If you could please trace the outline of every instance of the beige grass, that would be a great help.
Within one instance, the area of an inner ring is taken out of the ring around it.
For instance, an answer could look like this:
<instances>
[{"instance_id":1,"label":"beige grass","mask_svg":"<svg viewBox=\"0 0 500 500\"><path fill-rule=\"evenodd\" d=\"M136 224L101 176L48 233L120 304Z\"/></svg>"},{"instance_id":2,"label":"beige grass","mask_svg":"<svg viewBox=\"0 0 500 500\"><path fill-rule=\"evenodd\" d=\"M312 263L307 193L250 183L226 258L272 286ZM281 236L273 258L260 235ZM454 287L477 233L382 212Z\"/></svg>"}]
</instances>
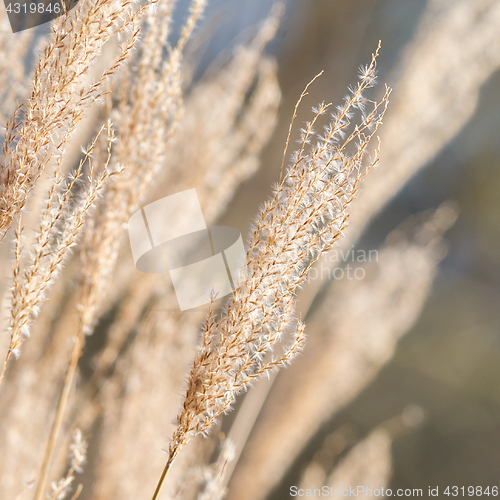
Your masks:
<instances>
[{"instance_id":1,"label":"beige grass","mask_svg":"<svg viewBox=\"0 0 500 500\"><path fill-rule=\"evenodd\" d=\"M339 108L321 103L301 132L298 149L289 159L288 149L299 125L293 119L286 145L280 181L256 217L247 246L246 275L239 276L238 289L225 305L216 301L200 329L205 310L182 315L158 310L177 305L171 284L162 276L144 276L134 269L123 235L130 214L153 199L195 186L208 223L216 223L243 182L260 168L260 155L276 124L280 99L276 61L263 51L277 31L281 13L279 7L224 63L216 62L199 82L188 81L193 72L183 57L206 1L192 0L176 46L169 46L175 1L165 0L137 3L126 0L81 0L77 8L54 23L52 35L39 41L39 57L31 70L7 66L6 53L24 59L32 39L28 32L12 41L0 40L0 116L7 126L0 168L0 266L14 271L5 284L10 317L6 362L0 380L1 419L0 498L124 500L162 496L179 500L257 499L279 479L319 425L359 392L390 357L397 341L415 320L426 297L440 257L442 233L453 214L447 208L401 232L398 240L387 243L367 282L338 285L329 292L324 306L307 318L310 344L288 375L279 377L266 404L265 395L250 418L232 463L228 446L210 463L217 436L201 442L201 436L218 429L218 420L252 384L293 361L304 350L305 326L297 313L296 296L314 263L342 239L352 213L359 230L416 169L436 152L470 116L473 105L449 111L454 127L434 141L422 134L425 147L419 161L383 166L354 204L366 173L379 163L379 148L368 144L378 136L390 92L382 89L379 103L368 100L375 78L377 52ZM451 20L439 15L432 32L419 31L405 58L397 111L383 137L391 158L398 158L412 132L397 138L393 129L416 110L406 102L423 69L419 66L444 31L459 40L467 29L466 17L483 9L495 18L497 10L493 3L479 0L471 4L455 1ZM465 64L473 65L475 76L454 90L474 102L480 83L497 67L494 49L478 63L475 54L492 47L490 16L484 16L478 30L471 30L475 50L461 52ZM373 461L389 464L388 441L378 430L365 444ZM454 69L450 64L421 98L429 104L444 97L437 90ZM355 448L352 468L367 472ZM433 1L426 22L446 3ZM262 443L245 441L256 419L254 434ZM79 477L87 442L86 477ZM82 156L74 150L95 137ZM35 188L43 201L41 211L34 202ZM285 394L297 393L280 409ZM330 478L347 477L342 467ZM331 355L338 368L328 373ZM161 452L168 434L167 455ZM193 478L188 488L182 478Z\"/></svg>"}]
</instances>

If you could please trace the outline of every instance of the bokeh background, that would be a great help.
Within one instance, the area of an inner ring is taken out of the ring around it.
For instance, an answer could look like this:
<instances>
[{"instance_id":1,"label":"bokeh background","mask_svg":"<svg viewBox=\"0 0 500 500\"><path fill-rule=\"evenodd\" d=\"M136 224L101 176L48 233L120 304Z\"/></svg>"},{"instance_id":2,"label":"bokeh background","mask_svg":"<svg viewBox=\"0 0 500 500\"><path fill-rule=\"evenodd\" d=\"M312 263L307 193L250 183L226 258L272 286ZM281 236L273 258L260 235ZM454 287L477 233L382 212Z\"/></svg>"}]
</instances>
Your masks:
<instances>
[{"instance_id":1,"label":"bokeh background","mask_svg":"<svg viewBox=\"0 0 500 500\"><path fill-rule=\"evenodd\" d=\"M210 0L202 21L187 47L183 69L185 116L159 165L150 166L155 178L144 203L190 188L196 187L207 222L233 226L247 236L254 216L279 179L283 150L295 104L306 85L322 70L300 106L291 139L296 141L301 123L311 119L311 107L322 101L340 104L349 87L357 82L359 66L368 63L381 40L377 87L370 90L370 98L382 99L385 83L394 89L380 130L381 162L366 178L341 247L380 251L380 261L366 264L366 280L315 279L298 294L298 312L307 325L308 342L303 355L290 366L237 398L235 411L225 415L207 439L198 436L178 455L162 500L219 500L226 485L228 500L279 500L290 498L290 486L319 487L324 484L383 486L407 489L437 487L441 499L447 486L500 487L500 140L500 0L286 0L276 36L272 37L273 21L263 30L262 23L275 9L273 0ZM117 226L116 269L105 276L109 287L95 311L95 333L86 340L50 478L62 477L67 469L67 446L77 425L89 443L80 500L146 499L163 469L168 436L173 432L206 309L180 313L169 278L141 273L134 266L125 229L128 215ZM67 365L76 323L81 261L76 249L50 295L19 360L8 368L0 414L6 432L0 434L0 496L15 497L23 485L37 478ZM81 123L70 146L65 168L74 169L82 145L88 144L108 115L96 104ZM34 61L39 39L26 36L28 48L3 81L22 78ZM226 436L235 441L236 455L213 481L214 465L220 464ZM190 3L179 0L174 13L171 43L174 47ZM103 196L94 227L107 233L99 218L113 212ZM0 246L0 266L10 277L9 245ZM109 63L117 40L110 41L95 72ZM8 279L0 282L0 293L8 307ZM26 224L36 225L39 212L34 204ZM219 488L207 497L206 476ZM133 151L137 169L141 155L150 145L146 137L144 151ZM113 82L116 105L123 77ZM126 133L117 122L118 137L136 143ZM11 88L0 93L10 107ZM28 86L19 89L20 98L29 94ZM49 26L42 26L36 34L47 34Z\"/></svg>"}]
</instances>

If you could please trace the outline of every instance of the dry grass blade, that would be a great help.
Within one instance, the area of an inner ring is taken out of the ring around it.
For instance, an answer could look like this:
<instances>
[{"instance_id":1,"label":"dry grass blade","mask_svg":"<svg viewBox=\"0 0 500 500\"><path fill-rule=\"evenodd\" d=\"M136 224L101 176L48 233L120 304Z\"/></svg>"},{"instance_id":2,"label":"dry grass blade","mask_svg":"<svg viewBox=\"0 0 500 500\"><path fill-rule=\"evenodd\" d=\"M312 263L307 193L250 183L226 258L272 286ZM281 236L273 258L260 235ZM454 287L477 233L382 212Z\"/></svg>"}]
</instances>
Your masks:
<instances>
[{"instance_id":1,"label":"dry grass blade","mask_svg":"<svg viewBox=\"0 0 500 500\"><path fill-rule=\"evenodd\" d=\"M53 27L52 39L44 49L34 73L31 95L7 124L1 163L0 184L0 242L5 235L15 217L25 205L28 196L45 168L69 139L86 110L105 93L104 85L117 71L129 56L138 37L136 22L143 9L137 9L132 0L99 0L95 2L84 0L71 11L59 18ZM86 82L92 64L98 57L105 43L113 36L128 30L131 34L126 39L115 62L110 65L96 82L90 84Z\"/></svg>"},{"instance_id":2,"label":"dry grass blade","mask_svg":"<svg viewBox=\"0 0 500 500\"><path fill-rule=\"evenodd\" d=\"M386 109L389 90L380 103L373 102L370 110L365 111L368 103L363 93L374 85L377 52L369 65L363 69L359 83L332 116L332 121L326 126L324 136L317 136L315 144L309 145L315 138L314 126L321 115L327 111L327 105L320 105L313 119L302 132L300 145L282 182L277 188L273 199L267 202L257 217L247 252L245 273L239 277L234 294L219 317L211 311L202 330L203 342L192 368L182 409L177 420L178 424L169 447L168 460L153 496L154 500L159 497L167 472L181 449L192 437L210 430L217 416L229 409L237 394L249 387L255 380L288 363L301 351L305 340L303 323L294 318L294 299L296 291L304 282L311 265L322 253L328 251L340 237L347 224L348 208L366 171L378 162L378 152L366 165L364 161L370 139L375 135ZM291 343L281 355L269 358L268 354L287 334L292 336ZM361 123L350 130L352 112L358 110L361 114ZM354 152L349 154L348 148L353 146Z\"/></svg>"},{"instance_id":3,"label":"dry grass blade","mask_svg":"<svg viewBox=\"0 0 500 500\"><path fill-rule=\"evenodd\" d=\"M53 282L70 250L74 247L86 220L104 186L114 173L105 168L99 173L95 172L91 157L97 138L89 147L71 179L65 184L58 164L54 173L54 181L49 189L45 206L40 219L40 225L34 248L26 263L24 258L22 240L22 217L19 218L15 241L13 286L11 294L10 309L11 320L8 330L10 342L0 377L0 384L2 383L9 360L12 355L19 357L22 344L29 335L30 322L37 316L40 307L46 298L47 290ZM83 193L75 203L74 197L77 184L87 163L89 171L88 184Z\"/></svg>"},{"instance_id":4,"label":"dry grass blade","mask_svg":"<svg viewBox=\"0 0 500 500\"><path fill-rule=\"evenodd\" d=\"M41 500L43 496L49 468L67 403L72 386L86 333L89 331L93 318L93 314L94 309L90 308L88 310L80 304L79 311L79 316L78 329L74 339L74 343L71 352L69 366L64 381L64 385L59 400L54 421L49 438L35 496L36 500ZM114 137L111 127L111 123L108 121L107 131L108 139L107 158L104 164L99 178L95 185L95 189L86 204L90 207L94 203L98 193L104 186L104 184L115 172L110 172L108 169L111 157L111 147ZM86 157L89 159L89 167L91 172L93 172L93 167L89 156ZM93 144L94 146L100 136L98 135ZM84 294L83 299L87 298L88 294Z\"/></svg>"},{"instance_id":5,"label":"dry grass blade","mask_svg":"<svg viewBox=\"0 0 500 500\"><path fill-rule=\"evenodd\" d=\"M164 276L141 276L127 273L126 260L128 256L124 251L119 261L120 270L107 298L116 297L119 310L114 323L107 332L108 344L96 359L96 366L91 381L93 394L99 390L97 401L87 394L89 413L103 411L104 432L100 440L96 480L94 485L96 498L136 498L147 494L146 486L156 481L163 465L164 457L155 444L163 440L165 432L164 424L174 418L180 403L179 399L192 358L202 314L189 314L181 319L174 311L162 312L157 309L177 308L177 299ZM277 20L273 17L263 24L256 36L243 46L237 48L229 61L221 67L212 68L186 98L185 115L166 156L166 163L154 176L154 192L148 196L152 199L195 185L207 222L212 224L222 212L239 183L259 167L259 152L269 140L276 118L280 95L276 73L276 64L271 58L262 56L262 50L277 29ZM149 408L149 421L145 423L141 408ZM75 415L81 416L81 402L74 405ZM128 459L118 461L116 443L120 443L120 455ZM135 432L136 441L128 443L127 436ZM90 243L89 248L103 248L101 244ZM168 486L174 487L175 477L171 477ZM108 207L108 195L101 199ZM111 230L104 230L103 234L108 237ZM111 369L112 377L105 380ZM165 383L156 384L159 378Z\"/></svg>"}]
</instances>

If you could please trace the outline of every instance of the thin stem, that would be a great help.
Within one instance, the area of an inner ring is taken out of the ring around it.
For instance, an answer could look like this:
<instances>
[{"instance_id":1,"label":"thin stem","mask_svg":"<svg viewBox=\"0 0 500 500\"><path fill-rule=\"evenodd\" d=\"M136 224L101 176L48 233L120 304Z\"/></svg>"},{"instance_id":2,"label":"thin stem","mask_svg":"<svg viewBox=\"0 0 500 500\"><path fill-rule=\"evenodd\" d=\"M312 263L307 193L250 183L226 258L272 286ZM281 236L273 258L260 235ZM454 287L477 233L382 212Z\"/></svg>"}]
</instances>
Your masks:
<instances>
[{"instance_id":1,"label":"thin stem","mask_svg":"<svg viewBox=\"0 0 500 500\"><path fill-rule=\"evenodd\" d=\"M78 485L77 489L71 499L72 500L77 500L77 499L80 495L83 489L83 485L81 484Z\"/></svg>"},{"instance_id":2,"label":"thin stem","mask_svg":"<svg viewBox=\"0 0 500 500\"><path fill-rule=\"evenodd\" d=\"M80 325L79 331L76 337L71 354L70 362L64 382L64 386L60 396L57 408L45 454L35 496L35 500L43 500L45 490L46 486L49 467L52 460L57 439L61 426L68 399L70 394L82 349L84 338L84 332L83 325Z\"/></svg>"},{"instance_id":3,"label":"thin stem","mask_svg":"<svg viewBox=\"0 0 500 500\"><path fill-rule=\"evenodd\" d=\"M9 348L9 350L6 356L3 364L2 371L0 375L0 386L2 385L3 379L4 379L8 363L12 353L12 352Z\"/></svg>"},{"instance_id":4,"label":"thin stem","mask_svg":"<svg viewBox=\"0 0 500 500\"><path fill-rule=\"evenodd\" d=\"M283 170L290 141L293 128L294 122L297 116L298 109L304 97L308 95L308 89L313 83L318 78L323 75L324 71L323 70L319 73L307 84L297 102L295 105L294 112L289 126L288 135L285 144L280 171L280 178L279 185L282 186L283 176Z\"/></svg>"},{"instance_id":5,"label":"thin stem","mask_svg":"<svg viewBox=\"0 0 500 500\"><path fill-rule=\"evenodd\" d=\"M15 246L14 257L16 263L14 267L13 273L12 302L13 306L15 299L15 294L18 289L19 285L20 264L22 249L21 245L22 221L22 216L19 216L18 220L17 229L15 232ZM5 376L8 363L13 352L13 350L16 346L13 341L14 335L14 331L11 331L10 338L9 347L5 358L0 377L0 386L1 386ZM13 314L13 310L11 308L11 315Z\"/></svg>"},{"instance_id":6,"label":"thin stem","mask_svg":"<svg viewBox=\"0 0 500 500\"><path fill-rule=\"evenodd\" d=\"M166 463L159 480L152 498L152 500L158 500L162 490L167 474L173 462L180 450L180 446L176 445L169 451L169 457Z\"/></svg>"},{"instance_id":7,"label":"thin stem","mask_svg":"<svg viewBox=\"0 0 500 500\"><path fill-rule=\"evenodd\" d=\"M46 449L39 480L35 496L35 500L43 500L49 468L53 457L58 435L60 431L64 415L82 351L85 338L85 333L90 325L93 314L85 315L86 307L80 307L80 314L78 327L70 357L69 366L64 381L64 385L59 400L48 443ZM79 173L83 167L83 164L88 160L89 168L89 177L90 185L85 206L78 215L80 218L80 225L83 225L83 216L86 212L93 204L98 193L103 186L105 181L114 174L107 171L111 157L111 145L113 137L110 123L108 120L108 156L102 172L94 185L92 180L94 169L90 156L104 127L102 127L93 142L84 159L80 162ZM85 290L80 305L91 295L91 291ZM96 309L90 308L93 313Z\"/></svg>"}]
</instances>

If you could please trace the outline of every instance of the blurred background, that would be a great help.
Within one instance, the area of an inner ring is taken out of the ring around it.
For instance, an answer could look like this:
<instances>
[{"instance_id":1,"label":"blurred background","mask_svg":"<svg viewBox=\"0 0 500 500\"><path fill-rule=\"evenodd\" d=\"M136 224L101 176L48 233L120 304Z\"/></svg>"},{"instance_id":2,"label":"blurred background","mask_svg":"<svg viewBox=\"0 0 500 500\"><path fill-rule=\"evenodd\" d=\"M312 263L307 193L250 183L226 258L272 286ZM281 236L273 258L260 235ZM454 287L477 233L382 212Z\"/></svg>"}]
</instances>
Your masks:
<instances>
[{"instance_id":1,"label":"blurred background","mask_svg":"<svg viewBox=\"0 0 500 500\"><path fill-rule=\"evenodd\" d=\"M499 485L500 455L500 94L500 0L288 0L274 35L273 0L209 0L205 15L187 49L188 68L183 67L185 116L157 171L147 195L149 201L195 187L207 222L235 226L245 237L258 210L279 180L283 151L295 105L306 85L321 71L300 105L292 136L291 152L304 122L312 119L311 107L323 101L341 104L349 86L357 84L360 65L369 64L379 42L378 85L369 91L370 99L381 100L386 84L394 89L380 130L381 161L366 177L338 251L377 251L377 260L355 263L363 272L363 280L336 279L333 271L350 263L321 260L314 279L298 294L298 314L306 322L308 341L303 354L293 364L236 399L236 410L227 415L207 439L197 438L183 450L168 476L171 483L162 498L216 500L227 485L228 500L279 500L290 498L290 486L308 488L361 486L396 489L437 488L442 499L447 486L492 488ZM135 270L123 220L117 225L122 242L112 283L100 301L94 335L86 338L75 386L51 477L60 477L67 469L67 442L75 425L81 428L89 444L80 500L147 499L165 464L164 454L185 389L205 308L180 314L173 289L163 276L146 275ZM47 303L32 336L6 378L0 416L9 431L0 436L0 497L14 498L22 485L37 477L66 368L75 322L81 261L75 251ZM88 144L107 115L95 106L80 126L67 160L68 173L76 163L81 145ZM218 496L209 496L205 487L188 495L186 483L202 483L222 457L226 435L235 443L235 457L223 465ZM175 9L171 44L175 44L189 7L188 0L179 0ZM25 67L32 63L38 42L26 34ZM1 265L10 270L9 245L0 246ZM115 209L113 198L98 207L99 216ZM131 141L136 164L149 159ZM111 40L101 59L109 61L117 41ZM125 147L117 163L128 161L130 154ZM127 140L127 132L118 119L117 130ZM0 295L7 291L8 280L0 283ZM118 91L109 107L120 103ZM116 78L115 92L125 80ZM23 65L11 65L18 74ZM47 25L36 32L47 34Z\"/></svg>"},{"instance_id":2,"label":"blurred background","mask_svg":"<svg viewBox=\"0 0 500 500\"><path fill-rule=\"evenodd\" d=\"M379 66L379 88L385 82L395 90L384 122L396 123L404 100L411 100L403 120L391 127L391 133L405 136L413 126L415 151L382 128L382 159L379 169L394 167L386 162L408 163L406 156L417 157L418 168L398 193L386 202L357 243L366 248L377 248L391 230L412 214L437 207L448 199L457 203L461 214L446 238L449 246L419 319L399 342L394 357L356 397L327 420L308 442L268 498L289 498L289 486L296 484L328 435L347 424L354 425L364 435L411 404L417 404L426 414L421 426L395 439L392 446L393 462L392 488L417 488L498 484L500 463L500 260L500 74L497 61L487 52L500 41L497 33L483 45L477 39L489 36L480 25L498 15L498 2L432 2L408 0L289 0L276 38L267 49L277 58L279 81L283 94L276 131L264 151L260 171L240 187L223 222L239 227L244 235L255 212L279 175L279 166L293 106L308 81L323 69L326 73L314 83L298 117L307 117L308 107L326 99L337 104L356 78L359 65L368 62L380 39L382 44ZM205 21L206 30L218 27L203 55L207 61L251 33L251 28L270 12L272 1L221 1L211 2ZM431 97L419 96L428 89L419 87L419 78L434 80ZM471 58L488 60L489 70L474 68ZM472 80L474 71L478 72L476 84L460 88L460 81ZM429 145L428 135L441 137L438 144ZM248 439L259 440L259 432L254 431ZM468 12L456 14L460 3ZM442 53L441 40L446 42L447 52ZM453 32L453 23L463 24ZM440 33L433 33L441 22ZM471 46L478 53L471 57ZM244 473L253 476L250 467Z\"/></svg>"}]
</instances>

